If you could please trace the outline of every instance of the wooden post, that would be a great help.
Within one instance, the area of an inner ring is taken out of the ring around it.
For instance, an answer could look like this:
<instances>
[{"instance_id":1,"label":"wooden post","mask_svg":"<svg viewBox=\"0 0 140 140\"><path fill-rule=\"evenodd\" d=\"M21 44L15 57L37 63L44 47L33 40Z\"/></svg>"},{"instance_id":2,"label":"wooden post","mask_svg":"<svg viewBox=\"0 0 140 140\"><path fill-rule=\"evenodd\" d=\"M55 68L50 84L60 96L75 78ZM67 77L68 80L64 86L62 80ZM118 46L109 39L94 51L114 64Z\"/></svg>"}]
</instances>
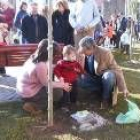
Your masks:
<instances>
[{"instance_id":1,"label":"wooden post","mask_svg":"<svg viewBox=\"0 0 140 140\"><path fill-rule=\"evenodd\" d=\"M53 126L53 92L52 81L53 69L52 65L53 61L53 48L52 33L52 0L48 0L48 124L49 128L51 126Z\"/></svg>"}]
</instances>

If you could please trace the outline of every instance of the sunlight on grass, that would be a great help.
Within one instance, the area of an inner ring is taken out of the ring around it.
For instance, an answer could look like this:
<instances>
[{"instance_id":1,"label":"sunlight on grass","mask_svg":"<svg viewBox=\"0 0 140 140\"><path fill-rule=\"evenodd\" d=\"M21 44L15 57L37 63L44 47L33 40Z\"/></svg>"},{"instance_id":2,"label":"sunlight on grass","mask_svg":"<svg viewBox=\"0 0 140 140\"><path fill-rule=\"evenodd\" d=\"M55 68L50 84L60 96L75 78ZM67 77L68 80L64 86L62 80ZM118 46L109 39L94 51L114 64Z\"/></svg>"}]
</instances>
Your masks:
<instances>
[{"instance_id":1,"label":"sunlight on grass","mask_svg":"<svg viewBox=\"0 0 140 140\"><path fill-rule=\"evenodd\" d=\"M140 69L136 69L124 67L121 67L122 69L126 71L139 72L140 75Z\"/></svg>"},{"instance_id":2,"label":"sunlight on grass","mask_svg":"<svg viewBox=\"0 0 140 140\"><path fill-rule=\"evenodd\" d=\"M140 99L140 94L130 94L130 98L131 97L135 99Z\"/></svg>"}]
</instances>

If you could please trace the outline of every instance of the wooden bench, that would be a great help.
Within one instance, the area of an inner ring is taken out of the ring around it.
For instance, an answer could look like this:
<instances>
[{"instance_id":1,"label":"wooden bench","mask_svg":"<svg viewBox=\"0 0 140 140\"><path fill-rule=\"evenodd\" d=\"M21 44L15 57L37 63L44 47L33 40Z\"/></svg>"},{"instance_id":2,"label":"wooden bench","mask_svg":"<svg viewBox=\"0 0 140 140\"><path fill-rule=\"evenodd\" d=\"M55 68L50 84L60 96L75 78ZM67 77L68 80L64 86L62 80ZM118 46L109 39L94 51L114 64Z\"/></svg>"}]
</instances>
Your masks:
<instances>
[{"instance_id":1,"label":"wooden bench","mask_svg":"<svg viewBox=\"0 0 140 140\"><path fill-rule=\"evenodd\" d=\"M26 45L14 45L4 46L0 46L0 66L18 66L23 64L36 49L37 48L37 44L30 44Z\"/></svg>"},{"instance_id":2,"label":"wooden bench","mask_svg":"<svg viewBox=\"0 0 140 140\"><path fill-rule=\"evenodd\" d=\"M39 44L27 44L25 45L14 45L4 46L0 46L0 67L9 66L18 66L23 65L23 64L30 56L30 55L34 53L37 48L37 45ZM63 56L61 55L63 46L61 44L60 47L58 54L54 59L55 62L61 58Z\"/></svg>"}]
</instances>

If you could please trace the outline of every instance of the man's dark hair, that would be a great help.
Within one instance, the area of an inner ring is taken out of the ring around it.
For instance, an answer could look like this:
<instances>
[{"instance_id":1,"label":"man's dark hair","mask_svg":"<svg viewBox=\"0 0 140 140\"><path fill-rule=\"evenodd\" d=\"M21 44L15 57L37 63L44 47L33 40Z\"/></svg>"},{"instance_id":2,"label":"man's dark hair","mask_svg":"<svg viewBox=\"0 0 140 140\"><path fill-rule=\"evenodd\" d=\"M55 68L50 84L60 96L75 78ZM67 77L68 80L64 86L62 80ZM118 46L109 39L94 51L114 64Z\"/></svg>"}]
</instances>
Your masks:
<instances>
[{"instance_id":1,"label":"man's dark hair","mask_svg":"<svg viewBox=\"0 0 140 140\"><path fill-rule=\"evenodd\" d=\"M44 39L41 41L40 42L37 49L33 55L31 57L33 63L46 62L48 59L48 39ZM53 56L55 56L58 52L58 44L55 42L53 42Z\"/></svg>"},{"instance_id":2,"label":"man's dark hair","mask_svg":"<svg viewBox=\"0 0 140 140\"><path fill-rule=\"evenodd\" d=\"M93 38L89 36L88 36L84 37L84 38L80 40L79 45L81 47L87 49L91 49L95 47L96 45L96 44Z\"/></svg>"}]
</instances>

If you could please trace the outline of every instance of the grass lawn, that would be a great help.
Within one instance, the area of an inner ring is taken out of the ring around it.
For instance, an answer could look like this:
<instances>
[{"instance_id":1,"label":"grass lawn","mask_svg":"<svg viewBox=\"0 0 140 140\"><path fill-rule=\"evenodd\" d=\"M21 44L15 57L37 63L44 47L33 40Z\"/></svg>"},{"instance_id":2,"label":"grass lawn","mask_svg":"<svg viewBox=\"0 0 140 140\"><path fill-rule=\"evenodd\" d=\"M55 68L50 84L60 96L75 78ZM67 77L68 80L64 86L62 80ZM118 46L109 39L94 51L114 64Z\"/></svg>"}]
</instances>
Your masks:
<instances>
[{"instance_id":1,"label":"grass lawn","mask_svg":"<svg viewBox=\"0 0 140 140\"><path fill-rule=\"evenodd\" d=\"M115 124L115 119L117 115L121 112L125 112L127 108L127 104L126 103L123 99L123 97L120 93L118 104L116 108L102 111L98 109L98 103L97 103L91 99L87 101L88 100L83 100L79 107L80 110L85 110L86 109L95 111L112 122L114 122L112 124L92 132L88 132L84 133L74 132L71 128L71 121L69 117L62 114L63 113L59 110L55 110L54 115L55 126L56 128L55 130L47 129L48 130L43 130L43 129L46 125L45 121L47 120L47 115L44 115L42 119L31 117L22 110L22 104L17 102L15 103L8 103L0 104L0 140L140 140L140 124L124 125L119 125ZM123 68L126 81L128 88L131 93L130 99L135 102L140 106L140 66L139 64L125 63L128 61L128 57L123 55L118 54L120 53L115 53L115 57L118 62L122 67ZM136 52L140 54L139 50ZM93 105L96 104L96 106Z\"/></svg>"}]
</instances>

